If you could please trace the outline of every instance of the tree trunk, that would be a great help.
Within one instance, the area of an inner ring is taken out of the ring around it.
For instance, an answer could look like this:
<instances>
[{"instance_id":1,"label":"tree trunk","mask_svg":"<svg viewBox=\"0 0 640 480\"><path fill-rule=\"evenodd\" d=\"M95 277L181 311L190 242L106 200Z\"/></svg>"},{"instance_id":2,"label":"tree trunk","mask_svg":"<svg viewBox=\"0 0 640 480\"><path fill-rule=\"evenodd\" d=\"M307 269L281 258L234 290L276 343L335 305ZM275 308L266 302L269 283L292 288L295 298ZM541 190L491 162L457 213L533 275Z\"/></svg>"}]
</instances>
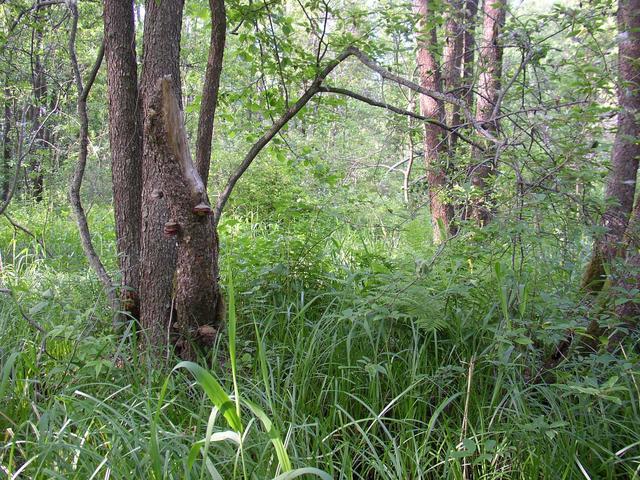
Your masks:
<instances>
[{"instance_id":1,"label":"tree trunk","mask_svg":"<svg viewBox=\"0 0 640 480\"><path fill-rule=\"evenodd\" d=\"M461 96L460 88L462 77L463 41L463 31L461 23L461 12L463 8L463 0L450 0L448 6L447 19L445 27L445 43L443 55L443 86L445 92L454 94L457 98ZM445 123L450 126L454 127L460 124L460 111L458 106L452 104L447 109L445 116ZM454 149L458 136L450 134L448 136L450 153Z\"/></svg>"},{"instance_id":2,"label":"tree trunk","mask_svg":"<svg viewBox=\"0 0 640 480\"><path fill-rule=\"evenodd\" d=\"M497 102L499 94L502 64L502 47L499 43L499 36L504 24L506 12L505 5L497 0L485 0L483 7L483 26L482 43L478 62L480 71L476 104L476 120L489 132L497 132L498 126L494 116L498 113ZM470 216L481 226L487 224L493 215L488 199L490 193L486 182L493 173L496 166L496 152L495 147L489 145L483 153L476 149L473 154L477 162L470 168L470 180L478 196L471 204Z\"/></svg>"},{"instance_id":3,"label":"tree trunk","mask_svg":"<svg viewBox=\"0 0 640 480\"><path fill-rule=\"evenodd\" d=\"M475 35L478 7L478 0L465 0L463 23L463 61L462 82L465 88L463 94L468 106L471 107L473 104L474 63L475 57Z\"/></svg>"},{"instance_id":4,"label":"tree trunk","mask_svg":"<svg viewBox=\"0 0 640 480\"><path fill-rule=\"evenodd\" d=\"M4 89L4 106L3 131L3 158L2 171L1 200L5 201L8 195L10 184L10 165L12 153L11 134L12 113L11 96L11 92L8 85L8 80L7 78Z\"/></svg>"},{"instance_id":5,"label":"tree trunk","mask_svg":"<svg viewBox=\"0 0 640 480\"><path fill-rule=\"evenodd\" d=\"M447 201L443 200L443 191L448 186L446 171L442 161L441 154L445 152L442 127L425 123L424 152L426 175L429 191L429 199L434 235L434 241L439 242L446 236L452 226L453 210L452 205ZM440 73L434 51L437 45L436 29L426 27L429 17L429 0L414 0L414 10L419 16L419 23L420 27L417 58L420 76L420 86L438 92L442 92ZM444 114L442 102L426 95L420 94L420 111L423 116L442 121Z\"/></svg>"},{"instance_id":6,"label":"tree trunk","mask_svg":"<svg viewBox=\"0 0 640 480\"><path fill-rule=\"evenodd\" d=\"M212 219L212 210L209 204L204 184L192 162L182 113L170 79L167 75L159 81L157 89L150 105L154 112L148 122L147 136L166 152L166 162L160 173L160 182L166 193L170 217L164 228L164 234L177 239L177 265L175 285L175 319L170 326L171 342L176 348L176 353L183 358L193 358L196 349L211 347L221 320L219 313L223 302L219 300L218 281L217 250Z\"/></svg>"},{"instance_id":7,"label":"tree trunk","mask_svg":"<svg viewBox=\"0 0 640 480\"><path fill-rule=\"evenodd\" d=\"M36 132L35 151L31 156L28 167L30 184L33 197L37 202L43 201L44 187L43 157L49 149L49 129L46 125L41 128L42 114L45 110L47 106L48 87L46 77L46 72L41 53L43 40L43 28L34 27L34 39L32 54L32 73L31 77L33 96L33 103L31 106L30 111L32 126L32 131ZM35 16L36 22L42 18L37 7Z\"/></svg>"},{"instance_id":8,"label":"tree trunk","mask_svg":"<svg viewBox=\"0 0 640 480\"><path fill-rule=\"evenodd\" d=\"M140 255L142 171L141 167L142 141L140 106L138 100L138 82L136 58L133 0L104 0L105 49L108 71L109 127L111 154L114 210L119 267L122 275L120 296L122 303L122 308L135 318L139 318L139 273Z\"/></svg>"},{"instance_id":9,"label":"tree trunk","mask_svg":"<svg viewBox=\"0 0 640 480\"><path fill-rule=\"evenodd\" d=\"M224 0L209 0L212 21L210 45L199 117L196 153L196 166L199 174L206 188L209 174L213 128L223 62L226 30L226 16Z\"/></svg>"},{"instance_id":10,"label":"tree trunk","mask_svg":"<svg viewBox=\"0 0 640 480\"><path fill-rule=\"evenodd\" d=\"M181 29L184 1L180 0L166 1L146 0L143 42L143 65L141 81L141 91L143 111L142 200L140 278L140 322L150 346L162 346L168 343L168 327L172 314L173 288L176 260L175 239L163 235L164 225L170 218L167 197L167 185L163 184L163 170L173 161L160 138L149 134L153 129L152 120L157 113L151 106L158 80L166 75L171 75L176 96L180 103L180 77L179 64Z\"/></svg>"},{"instance_id":11,"label":"tree trunk","mask_svg":"<svg viewBox=\"0 0 640 480\"><path fill-rule=\"evenodd\" d=\"M620 0L618 12L619 43L618 66L619 72L618 95L619 110L617 120L617 131L612 152L612 166L608 178L605 193L607 204L602 220L602 225L605 231L604 235L595 242L591 259L583 276L582 283L583 288L596 292L603 287L606 267L618 257L622 256L627 248L626 242L631 240L630 248L637 246L637 232L632 231L625 237L636 193L636 180L640 155L640 118L640 36L640 0ZM635 216L640 215L637 206ZM631 225L629 230L636 230Z\"/></svg>"}]
</instances>

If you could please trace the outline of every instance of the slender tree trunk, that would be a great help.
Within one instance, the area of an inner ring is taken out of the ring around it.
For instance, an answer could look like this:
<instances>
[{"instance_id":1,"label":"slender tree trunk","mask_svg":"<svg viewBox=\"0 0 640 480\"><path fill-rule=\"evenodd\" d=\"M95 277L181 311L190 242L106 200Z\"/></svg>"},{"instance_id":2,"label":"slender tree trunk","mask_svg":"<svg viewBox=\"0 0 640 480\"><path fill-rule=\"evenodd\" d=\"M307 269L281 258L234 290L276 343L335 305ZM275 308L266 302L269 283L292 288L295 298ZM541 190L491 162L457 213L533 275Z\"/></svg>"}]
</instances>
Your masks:
<instances>
[{"instance_id":1,"label":"slender tree trunk","mask_svg":"<svg viewBox=\"0 0 640 480\"><path fill-rule=\"evenodd\" d=\"M406 167L403 173L403 193L405 204L409 206L409 182L412 168L413 168L415 150L414 145L413 133L414 119L410 115L407 119L408 132L407 145L407 149L408 159ZM415 96L412 94L408 106L408 111L413 112L415 111Z\"/></svg>"},{"instance_id":2,"label":"slender tree trunk","mask_svg":"<svg viewBox=\"0 0 640 480\"><path fill-rule=\"evenodd\" d=\"M489 132L496 132L498 128L497 122L494 117L497 112L495 107L498 99L500 85L502 65L502 47L499 42L499 36L505 21L505 5L498 0L485 0L483 7L483 24L482 43L479 58L479 74L478 93L476 103L476 120ZM496 160L496 148L486 148L485 152L481 152L476 149L473 155L477 162L470 168L470 178L472 186L477 190L478 198L472 202L470 215L480 226L488 223L492 216L492 211L488 201L490 194L487 183L488 179L494 172Z\"/></svg>"},{"instance_id":3,"label":"slender tree trunk","mask_svg":"<svg viewBox=\"0 0 640 480\"><path fill-rule=\"evenodd\" d=\"M3 158L2 169L1 200L5 201L8 195L10 184L10 165L12 153L11 132L12 116L11 91L8 85L8 80L6 78L4 90L4 107L3 130Z\"/></svg>"},{"instance_id":4,"label":"slender tree trunk","mask_svg":"<svg viewBox=\"0 0 640 480\"><path fill-rule=\"evenodd\" d=\"M196 166L199 174L206 188L209 174L213 128L223 62L226 30L226 16L224 0L209 0L212 21L210 46L201 103L196 148Z\"/></svg>"},{"instance_id":5,"label":"slender tree trunk","mask_svg":"<svg viewBox=\"0 0 640 480\"><path fill-rule=\"evenodd\" d=\"M634 251L639 246L637 229L640 224L640 211L637 204L633 216L635 220L629 223L636 191L636 180L640 155L640 145L638 141L640 134L640 121L638 117L640 110L640 0L620 0L618 8L618 25L620 41L618 45L618 105L618 127L611 154L611 167L605 192L607 204L602 220L605 234L594 243L591 259L582 279L582 286L588 290L599 291L604 284L606 267L628 250L631 264L637 261ZM618 313L627 317L636 307L629 303L621 306ZM619 280L624 284L629 284L634 282L628 278Z\"/></svg>"},{"instance_id":6,"label":"slender tree trunk","mask_svg":"<svg viewBox=\"0 0 640 480\"><path fill-rule=\"evenodd\" d=\"M43 28L34 28L34 38L32 56L32 77L33 103L31 109L32 130L38 132L35 144L36 148L34 154L31 156L28 168L29 172L29 177L33 198L38 202L43 201L44 186L43 157L49 149L49 129L46 125L40 128L40 124L42 120L42 113L46 108L47 104L48 88L45 68L42 57L43 39ZM36 21L41 20L43 16L38 13L40 8L36 8Z\"/></svg>"},{"instance_id":7,"label":"slender tree trunk","mask_svg":"<svg viewBox=\"0 0 640 480\"><path fill-rule=\"evenodd\" d=\"M142 207L141 230L140 287L140 321L146 338L151 346L167 345L169 324L173 311L173 289L176 260L175 238L164 235L164 224L170 220L167 198L167 185L162 184L163 170L172 160L163 143L155 135L148 135L153 128L152 121L157 112L153 109L152 104L158 80L170 74L178 103L181 99L179 62L181 30L184 0L161 1L149 0L146 2L143 41L143 66L141 80L141 88L144 127L142 165Z\"/></svg>"},{"instance_id":8,"label":"slender tree trunk","mask_svg":"<svg viewBox=\"0 0 640 480\"><path fill-rule=\"evenodd\" d=\"M79 14L76 3L68 2L68 7L72 17L72 22L68 46L77 93L77 112L80 125L78 159L71 182L69 190L69 198L72 209L76 218L82 247L89 263L101 282L114 312L118 312L119 302L110 277L100 259L93 245L86 215L81 199L81 188L88 157L89 131L89 120L87 106L87 99L104 57L104 45L101 46L92 70L85 84L82 77L76 51L76 37L78 28Z\"/></svg>"},{"instance_id":9,"label":"slender tree trunk","mask_svg":"<svg viewBox=\"0 0 640 480\"><path fill-rule=\"evenodd\" d=\"M453 211L452 205L443 199L443 192L448 185L446 171L442 161L442 153L445 152L443 130L439 125L425 124L424 152L426 175L429 191L429 200L435 241L440 242L449 231L452 225ZM427 27L430 13L429 8L429 0L414 0L414 10L419 16L419 22L420 30L419 34L417 59L420 76L420 86L438 92L442 92L442 88L439 67L434 52L437 46L436 29L431 27ZM420 115L442 121L444 116L443 106L442 102L426 95L420 94Z\"/></svg>"},{"instance_id":10,"label":"slender tree trunk","mask_svg":"<svg viewBox=\"0 0 640 480\"><path fill-rule=\"evenodd\" d=\"M478 7L478 0L465 0L463 23L463 53L462 82L465 88L463 94L468 106L472 107L474 98L473 94L474 72L475 48L476 48L475 35Z\"/></svg>"},{"instance_id":11,"label":"slender tree trunk","mask_svg":"<svg viewBox=\"0 0 640 480\"><path fill-rule=\"evenodd\" d=\"M445 29L445 43L443 55L443 86L445 92L453 94L457 97L461 97L460 89L462 78L463 42L463 30L461 22L461 15L464 3L463 0L450 0L448 7L447 18ZM458 106L452 104L446 108L445 123L448 125L455 126L460 124L460 110ZM454 150L457 139L457 136L449 134L449 151Z\"/></svg>"},{"instance_id":12,"label":"slender tree trunk","mask_svg":"<svg viewBox=\"0 0 640 480\"><path fill-rule=\"evenodd\" d=\"M631 241L631 248L638 245L636 228L629 226L629 233L625 239L636 191L636 180L640 155L640 118L640 0L620 0L618 12L619 43L618 64L619 73L618 90L619 111L617 118L617 131L612 152L612 167L608 177L605 193L607 204L602 220L602 225L605 231L604 235L595 242L591 259L582 279L582 287L592 291L599 291L603 286L606 267L627 250L627 242ZM637 205L634 216L640 215Z\"/></svg>"},{"instance_id":13,"label":"slender tree trunk","mask_svg":"<svg viewBox=\"0 0 640 480\"><path fill-rule=\"evenodd\" d=\"M135 318L139 318L139 290L140 238L141 234L142 144L141 117L138 88L133 0L104 0L105 49L108 71L109 127L111 152L114 210L118 256L120 270L122 275L120 296L123 310L127 311Z\"/></svg>"}]
</instances>

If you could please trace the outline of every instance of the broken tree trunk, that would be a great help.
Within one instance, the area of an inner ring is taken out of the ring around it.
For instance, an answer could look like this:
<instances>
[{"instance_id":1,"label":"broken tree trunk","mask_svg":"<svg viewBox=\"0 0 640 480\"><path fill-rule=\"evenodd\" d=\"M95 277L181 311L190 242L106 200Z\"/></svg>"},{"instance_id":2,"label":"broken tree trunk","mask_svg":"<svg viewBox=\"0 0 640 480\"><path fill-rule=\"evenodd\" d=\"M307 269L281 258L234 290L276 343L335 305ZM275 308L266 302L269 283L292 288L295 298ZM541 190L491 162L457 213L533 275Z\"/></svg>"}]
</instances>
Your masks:
<instances>
[{"instance_id":1,"label":"broken tree trunk","mask_svg":"<svg viewBox=\"0 0 640 480\"><path fill-rule=\"evenodd\" d=\"M167 188L162 182L164 167L171 163L163 138L152 134L152 112L151 103L156 95L158 80L166 75L171 75L176 96L180 99L180 70L179 66L182 17L184 4L182 0L165 1L147 0L145 4L145 12L143 42L144 47L140 88L143 116L143 131L140 270L140 323L149 346L162 348L168 343L167 330L172 314L172 299L176 260L175 241L163 234L163 226L169 219Z\"/></svg>"},{"instance_id":2,"label":"broken tree trunk","mask_svg":"<svg viewBox=\"0 0 640 480\"><path fill-rule=\"evenodd\" d=\"M168 209L168 220L164 226L164 235L174 238L177 246L176 271L174 285L174 316L169 327L169 339L176 349L176 353L183 358L194 358L197 349L203 350L211 347L221 322L223 305L218 286L217 245L211 209L203 182L192 161L182 113L169 75L160 79L149 106L151 116L146 134L152 136L157 146L166 151L166 164L161 166L159 182L164 192Z\"/></svg>"}]
</instances>

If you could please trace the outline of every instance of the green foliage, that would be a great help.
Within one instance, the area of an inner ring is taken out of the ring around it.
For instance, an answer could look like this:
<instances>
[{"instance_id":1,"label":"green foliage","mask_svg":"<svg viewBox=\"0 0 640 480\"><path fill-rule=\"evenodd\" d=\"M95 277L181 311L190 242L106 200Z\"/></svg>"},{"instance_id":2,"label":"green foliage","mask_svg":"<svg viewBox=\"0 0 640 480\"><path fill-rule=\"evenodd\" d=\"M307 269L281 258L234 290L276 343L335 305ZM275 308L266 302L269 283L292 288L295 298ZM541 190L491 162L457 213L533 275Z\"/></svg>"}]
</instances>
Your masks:
<instances>
[{"instance_id":1,"label":"green foliage","mask_svg":"<svg viewBox=\"0 0 640 480\"><path fill-rule=\"evenodd\" d=\"M2 303L1 428L6 441L0 449L0 462L11 476L18 471L33 478L87 478L105 475L150 478L286 478L325 471L333 478L460 478L463 462L486 478L556 478L578 478L583 467L594 479L633 475L637 448L638 356L629 349L624 357L601 355L572 358L556 370L554 382L531 382L542 355L570 328L579 328L581 312L579 298L572 299L568 289L582 247L578 240L566 254L551 248L551 239L525 234L527 252L520 271L503 252L511 244L503 226L481 231L468 230L433 261L434 249L401 241L401 248L389 256L392 239L373 229L341 225L314 251L277 238L301 236L301 246L317 239L317 229L309 227L313 215L285 216L272 213L230 216L223 226L225 272L233 272L234 307L230 306L229 340L235 339L235 349L222 338L202 365L213 361L211 369L183 363L196 377L196 386L177 369L147 368L130 335L121 340L100 333L109 321L105 306L93 307L99 291L93 279L79 274L84 267L72 260L80 251L77 239L69 244L64 258L31 258L32 244L25 244L25 252L5 259L4 281L15 287L19 304L48 329L46 353L40 354L40 335L34 336L11 302ZM67 291L61 282L52 295L38 288L61 278L61 271L76 281ZM52 236L74 238L72 224L56 222ZM426 221L402 231L403 238L420 237ZM317 224L336 226L331 210L322 210ZM249 247L262 237L266 238L264 250ZM467 426L463 431L464 404L468 403ZM247 263L239 262L241 252L250 250ZM274 258L289 270L273 270ZM240 428L236 399L244 417ZM111 227L100 222L96 234ZM215 420L228 416L225 427Z\"/></svg>"},{"instance_id":2,"label":"green foliage","mask_svg":"<svg viewBox=\"0 0 640 480\"><path fill-rule=\"evenodd\" d=\"M59 101L50 121L55 150L38 146L30 156L45 168L44 201L36 202L24 180L10 207L11 218L30 229L35 239L0 217L1 286L13 294L0 293L0 478L291 479L295 478L378 479L461 479L468 468L475 478L636 478L640 456L637 334L616 356L602 350L589 356L575 347L552 373L540 369L568 334L581 339L592 319L614 324L612 305L637 300L638 291L616 292L595 311L577 287L604 202L602 193L613 134L615 50L613 3L608 0L577 7L573 1L547 8L535 2L514 6L501 40L506 44L503 79L514 79L504 98L500 133L507 141L492 181L496 219L483 229L459 220L460 232L435 246L420 156L422 125L349 99L319 94L262 152L236 187L219 225L222 281L229 307L229 321L209 354L195 363L141 350L132 324L123 336L113 335L106 300L94 275L88 270L65 198L68 178L74 167L77 129L65 42L69 23L62 5L39 17L28 12L12 34L8 29L29 1L4 2L0 5L2 78L1 101L25 118L32 101L30 38L43 34L41 53L51 85L46 102ZM321 67L348 45L356 45L398 74L413 78L417 19L407 2L302 1L226 1L229 31L214 137L210 191L212 201L248 148L305 89ZM111 205L105 78L100 74L89 99L91 148L83 192L94 243L108 270L118 279ZM188 131L195 138L210 22L207 0L187 1L182 40L182 75ZM379 79L353 60L338 67L328 82L404 108L412 101L407 92ZM469 145L460 142L443 163L451 173L452 189L437 194L458 206L480 195L463 174L474 159ZM102 33L99 3L82 1L78 50L83 70L93 63ZM409 137L414 141L415 159L406 206L401 188ZM426 26L441 29L449 8L445 2L430 2L434 12ZM32 124L13 124L11 138L31 139ZM15 167L17 146L14 139L8 166ZM25 318L40 325L47 333L35 331ZM441 55L444 43L442 34L434 53Z\"/></svg>"}]
</instances>

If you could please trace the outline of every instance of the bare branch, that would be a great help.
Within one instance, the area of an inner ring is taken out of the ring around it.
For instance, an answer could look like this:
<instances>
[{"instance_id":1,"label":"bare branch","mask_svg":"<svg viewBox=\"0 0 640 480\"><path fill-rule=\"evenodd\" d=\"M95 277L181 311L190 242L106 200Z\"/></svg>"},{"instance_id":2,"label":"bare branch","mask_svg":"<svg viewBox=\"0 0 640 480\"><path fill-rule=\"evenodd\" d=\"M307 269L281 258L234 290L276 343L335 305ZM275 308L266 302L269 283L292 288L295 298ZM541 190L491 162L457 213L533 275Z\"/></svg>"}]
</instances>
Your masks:
<instances>
[{"instance_id":1,"label":"bare branch","mask_svg":"<svg viewBox=\"0 0 640 480\"><path fill-rule=\"evenodd\" d=\"M459 127L456 126L452 127L432 118L427 117L408 110L403 109L387 103L378 101L343 88L325 87L320 87L320 93L333 93L350 97L372 106L386 109L398 114L407 116L431 124L436 125L445 130L450 132L463 141L483 151L484 147L466 137L458 132Z\"/></svg>"},{"instance_id":2,"label":"bare branch","mask_svg":"<svg viewBox=\"0 0 640 480\"><path fill-rule=\"evenodd\" d=\"M11 26L9 30L10 34L15 29L23 17L32 11L37 10L41 8L46 6L64 4L66 0L46 0L41 2L37 3L26 9L20 12L18 16L14 21Z\"/></svg>"},{"instance_id":3,"label":"bare branch","mask_svg":"<svg viewBox=\"0 0 640 480\"><path fill-rule=\"evenodd\" d=\"M36 131L32 134L32 138L27 148L23 153L21 150L22 139L19 143L18 150L18 158L16 163L13 181L6 198L0 207L0 214L3 214L10 203L16 190L20 174L20 169L24 160L30 153L35 142L39 138L39 133L45 126L50 118L57 110L59 98L58 98L54 107L47 115L41 123Z\"/></svg>"},{"instance_id":4,"label":"bare branch","mask_svg":"<svg viewBox=\"0 0 640 480\"><path fill-rule=\"evenodd\" d=\"M37 238L36 235L27 228L17 222L12 218L5 212L3 215L16 230L19 230L31 237L40 245L47 256L51 256L41 239Z\"/></svg>"}]
</instances>

